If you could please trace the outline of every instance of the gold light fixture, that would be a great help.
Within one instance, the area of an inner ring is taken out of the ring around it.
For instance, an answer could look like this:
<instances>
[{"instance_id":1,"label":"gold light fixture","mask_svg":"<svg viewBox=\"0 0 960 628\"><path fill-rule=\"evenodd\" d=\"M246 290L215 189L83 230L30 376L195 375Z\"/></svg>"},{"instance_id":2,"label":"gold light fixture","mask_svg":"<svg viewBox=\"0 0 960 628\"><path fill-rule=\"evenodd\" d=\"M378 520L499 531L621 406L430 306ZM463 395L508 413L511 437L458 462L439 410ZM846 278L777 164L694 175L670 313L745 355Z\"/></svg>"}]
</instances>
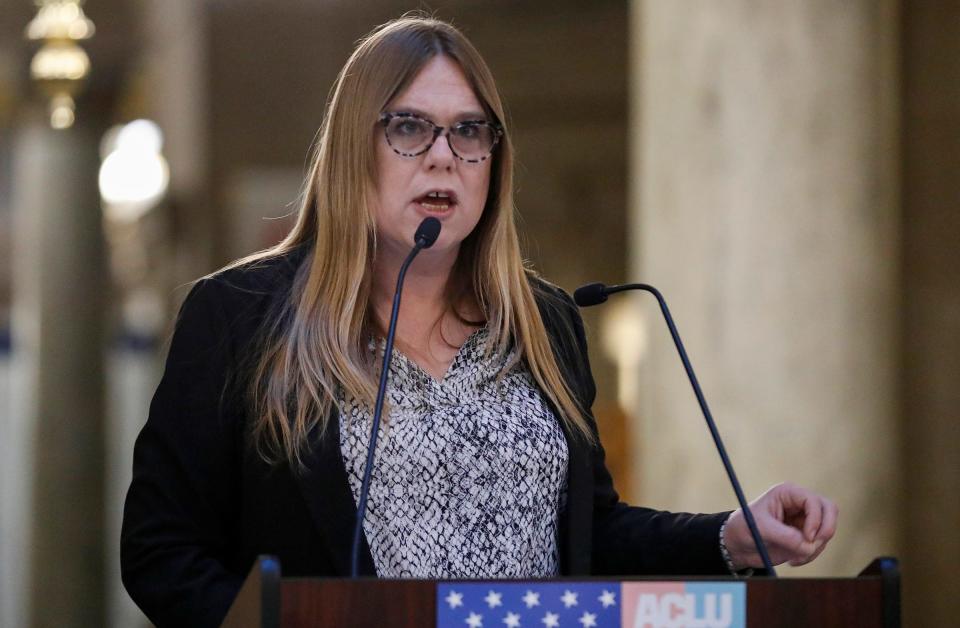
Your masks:
<instances>
[{"instance_id":1,"label":"gold light fixture","mask_svg":"<svg viewBox=\"0 0 960 628\"><path fill-rule=\"evenodd\" d=\"M39 12L28 25L24 34L29 40L44 42L31 61L31 77L40 87L49 100L50 123L53 128L64 129L71 127L75 119L75 104L74 99L90 69L90 61L86 52L75 42L92 37L95 29L93 23L84 14L82 8L83 0L35 0Z\"/></svg>"}]
</instances>

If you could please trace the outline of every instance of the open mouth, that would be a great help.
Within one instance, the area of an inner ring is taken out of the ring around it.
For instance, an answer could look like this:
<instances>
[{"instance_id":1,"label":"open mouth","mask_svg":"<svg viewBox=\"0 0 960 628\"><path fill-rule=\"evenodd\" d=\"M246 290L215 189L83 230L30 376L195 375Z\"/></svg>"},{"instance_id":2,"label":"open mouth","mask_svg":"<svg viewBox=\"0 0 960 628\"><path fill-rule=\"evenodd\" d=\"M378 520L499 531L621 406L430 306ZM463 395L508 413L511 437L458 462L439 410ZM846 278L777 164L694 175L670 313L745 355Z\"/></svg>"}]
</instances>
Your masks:
<instances>
[{"instance_id":1,"label":"open mouth","mask_svg":"<svg viewBox=\"0 0 960 628\"><path fill-rule=\"evenodd\" d=\"M431 212L444 212L450 210L453 206L457 204L456 197L453 193L442 191L433 191L415 199L415 202L421 206L425 210Z\"/></svg>"}]
</instances>

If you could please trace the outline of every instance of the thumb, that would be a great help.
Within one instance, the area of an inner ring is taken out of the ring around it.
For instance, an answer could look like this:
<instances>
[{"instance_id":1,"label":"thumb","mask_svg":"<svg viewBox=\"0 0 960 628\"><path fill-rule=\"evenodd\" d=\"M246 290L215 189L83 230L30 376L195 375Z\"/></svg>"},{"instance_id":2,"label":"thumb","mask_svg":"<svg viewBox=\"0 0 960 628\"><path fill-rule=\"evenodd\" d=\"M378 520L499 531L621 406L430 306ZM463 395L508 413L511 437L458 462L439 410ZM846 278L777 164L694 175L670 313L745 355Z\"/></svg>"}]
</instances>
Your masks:
<instances>
[{"instance_id":1,"label":"thumb","mask_svg":"<svg viewBox=\"0 0 960 628\"><path fill-rule=\"evenodd\" d=\"M765 542L787 553L790 559L808 556L816 550L816 544L805 539L802 531L779 521L775 519L769 519L765 527L763 535Z\"/></svg>"}]
</instances>

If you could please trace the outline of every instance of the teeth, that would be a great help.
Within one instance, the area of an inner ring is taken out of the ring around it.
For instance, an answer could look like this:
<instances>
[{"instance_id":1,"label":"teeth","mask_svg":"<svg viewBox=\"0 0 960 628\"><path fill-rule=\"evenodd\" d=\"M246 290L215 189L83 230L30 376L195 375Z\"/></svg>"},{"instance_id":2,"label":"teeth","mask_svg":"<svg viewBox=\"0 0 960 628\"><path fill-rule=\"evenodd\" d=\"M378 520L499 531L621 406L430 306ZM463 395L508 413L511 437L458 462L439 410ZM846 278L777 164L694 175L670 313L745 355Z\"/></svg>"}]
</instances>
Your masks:
<instances>
[{"instance_id":1,"label":"teeth","mask_svg":"<svg viewBox=\"0 0 960 628\"><path fill-rule=\"evenodd\" d=\"M436 192L432 192L428 194L428 197L433 198L449 198L449 196L445 193Z\"/></svg>"}]
</instances>

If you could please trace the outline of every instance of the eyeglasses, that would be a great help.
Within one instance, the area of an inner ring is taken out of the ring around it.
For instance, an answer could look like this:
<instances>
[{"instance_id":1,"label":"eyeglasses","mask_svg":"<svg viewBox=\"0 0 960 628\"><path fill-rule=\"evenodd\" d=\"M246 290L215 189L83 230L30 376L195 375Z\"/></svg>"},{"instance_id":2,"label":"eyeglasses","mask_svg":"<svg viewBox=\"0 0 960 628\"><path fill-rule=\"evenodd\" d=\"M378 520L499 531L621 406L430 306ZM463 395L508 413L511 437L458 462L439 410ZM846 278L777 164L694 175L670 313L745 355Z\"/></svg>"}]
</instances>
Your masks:
<instances>
[{"instance_id":1,"label":"eyeglasses","mask_svg":"<svg viewBox=\"0 0 960 628\"><path fill-rule=\"evenodd\" d=\"M441 135L445 135L452 153L464 162L477 163L486 160L491 154L503 133L502 128L497 124L484 120L465 120L448 127L437 126L432 122L411 113L399 112L395 113L382 113L379 122L383 125L387 142L397 154L407 157L415 157L427 152Z\"/></svg>"}]
</instances>

